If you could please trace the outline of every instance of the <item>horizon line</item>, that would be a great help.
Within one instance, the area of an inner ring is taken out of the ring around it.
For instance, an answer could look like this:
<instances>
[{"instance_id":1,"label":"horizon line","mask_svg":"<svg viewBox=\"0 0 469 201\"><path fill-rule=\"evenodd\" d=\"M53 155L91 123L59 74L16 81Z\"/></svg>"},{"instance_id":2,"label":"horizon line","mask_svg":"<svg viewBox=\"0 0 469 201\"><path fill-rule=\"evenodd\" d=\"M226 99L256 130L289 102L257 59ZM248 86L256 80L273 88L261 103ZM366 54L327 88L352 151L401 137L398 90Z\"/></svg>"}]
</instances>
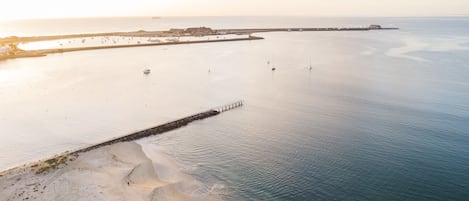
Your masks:
<instances>
[{"instance_id":1,"label":"horizon line","mask_svg":"<svg viewBox=\"0 0 469 201\"><path fill-rule=\"evenodd\" d=\"M185 16L181 15L133 15L123 16L125 15L117 16L89 16L75 17L71 16L67 17L48 17L26 18L20 18L0 19L0 21L6 21L29 20L45 20L68 19L82 19L115 18L156 18L154 17L163 18L188 18L195 17L193 18L202 17L221 17L219 18L228 17L301 17L324 18L421 18L444 17L469 17L469 14L456 14L454 15L413 15L391 16L378 16L368 15L370 16L365 15L361 16L341 15L189 15Z\"/></svg>"}]
</instances>

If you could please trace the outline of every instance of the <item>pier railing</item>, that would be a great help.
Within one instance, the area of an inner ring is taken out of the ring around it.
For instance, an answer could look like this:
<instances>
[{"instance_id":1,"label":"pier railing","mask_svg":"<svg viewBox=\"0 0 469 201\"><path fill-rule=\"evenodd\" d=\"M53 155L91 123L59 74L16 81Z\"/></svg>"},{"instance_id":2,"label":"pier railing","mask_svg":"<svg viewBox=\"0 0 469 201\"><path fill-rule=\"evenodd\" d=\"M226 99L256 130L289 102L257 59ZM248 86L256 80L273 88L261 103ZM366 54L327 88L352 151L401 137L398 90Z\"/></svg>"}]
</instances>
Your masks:
<instances>
[{"instance_id":1,"label":"pier railing","mask_svg":"<svg viewBox=\"0 0 469 201\"><path fill-rule=\"evenodd\" d=\"M240 100L223 106L221 106L213 109L211 109L220 113L224 112L237 108L242 107L244 104L243 100Z\"/></svg>"}]
</instances>

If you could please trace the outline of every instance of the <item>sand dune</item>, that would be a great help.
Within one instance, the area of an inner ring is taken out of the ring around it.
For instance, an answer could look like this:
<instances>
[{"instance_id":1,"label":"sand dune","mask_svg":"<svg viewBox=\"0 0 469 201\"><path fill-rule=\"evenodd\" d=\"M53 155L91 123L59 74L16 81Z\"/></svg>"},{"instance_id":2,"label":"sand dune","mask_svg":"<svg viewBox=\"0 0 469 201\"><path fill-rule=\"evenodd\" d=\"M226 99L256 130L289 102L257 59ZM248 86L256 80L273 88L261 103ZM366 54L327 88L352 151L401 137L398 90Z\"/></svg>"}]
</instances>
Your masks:
<instances>
[{"instance_id":1,"label":"sand dune","mask_svg":"<svg viewBox=\"0 0 469 201\"><path fill-rule=\"evenodd\" d=\"M67 164L62 164L56 169L37 174L38 167L23 167L8 171L0 179L0 199L5 200L109 200L130 200L134 201L147 200L221 200L218 196L202 190L204 185L190 176L179 171L173 162L163 155L152 151L149 158L141 145L134 142L116 144L81 154L75 158L67 159Z\"/></svg>"}]
</instances>

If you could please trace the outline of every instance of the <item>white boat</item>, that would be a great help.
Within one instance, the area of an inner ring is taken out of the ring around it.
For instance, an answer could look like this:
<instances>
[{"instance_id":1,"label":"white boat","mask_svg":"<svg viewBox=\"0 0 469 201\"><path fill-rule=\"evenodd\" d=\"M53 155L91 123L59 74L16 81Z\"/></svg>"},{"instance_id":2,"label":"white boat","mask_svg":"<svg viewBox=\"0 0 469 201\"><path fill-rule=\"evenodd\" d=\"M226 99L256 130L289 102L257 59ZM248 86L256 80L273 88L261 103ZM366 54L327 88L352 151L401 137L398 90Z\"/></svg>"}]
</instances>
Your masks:
<instances>
[{"instance_id":1,"label":"white boat","mask_svg":"<svg viewBox=\"0 0 469 201\"><path fill-rule=\"evenodd\" d=\"M142 72L146 75L147 75L151 73L151 70L150 69L146 69Z\"/></svg>"}]
</instances>

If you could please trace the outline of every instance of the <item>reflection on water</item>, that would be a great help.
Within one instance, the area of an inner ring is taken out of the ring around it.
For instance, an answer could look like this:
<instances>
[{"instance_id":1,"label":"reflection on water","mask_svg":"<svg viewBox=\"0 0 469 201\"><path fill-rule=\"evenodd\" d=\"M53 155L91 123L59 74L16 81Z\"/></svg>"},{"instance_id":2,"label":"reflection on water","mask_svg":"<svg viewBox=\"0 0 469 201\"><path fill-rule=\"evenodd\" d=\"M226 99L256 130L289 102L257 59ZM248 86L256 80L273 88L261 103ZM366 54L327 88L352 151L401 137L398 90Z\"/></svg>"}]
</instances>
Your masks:
<instances>
[{"instance_id":1,"label":"reflection on water","mask_svg":"<svg viewBox=\"0 0 469 201\"><path fill-rule=\"evenodd\" d=\"M183 165L185 171L203 183L223 185L223 197L229 200L463 200L469 197L467 190L469 178L469 123L469 74L467 50L462 44L467 43L465 27L445 24L429 19L390 19L385 23L395 23L401 31L341 32L262 33L266 40L220 43L99 50L50 55L46 57L11 60L0 63L0 95L0 136L0 169L119 136L240 99L246 101L243 107L160 136L143 139L142 143L149 147L154 145ZM377 20L365 18L351 23L358 24ZM141 71L149 67L152 73L146 77ZM280 25L282 21L274 21L269 26ZM422 59L427 62L420 62L412 58ZM271 72L272 64L278 69ZM467 21L454 21L458 25ZM439 30L429 29L441 25ZM291 24L308 21L297 20Z\"/></svg>"},{"instance_id":2,"label":"reflection on water","mask_svg":"<svg viewBox=\"0 0 469 201\"><path fill-rule=\"evenodd\" d=\"M390 56L400 57L410 59L421 62L426 62L430 61L416 56L409 55L409 53L423 51L445 52L450 51L468 51L469 47L466 47L463 45L469 41L469 37L458 37L456 38L433 38L425 41L421 41L421 39L413 38L406 38L402 39L405 45L401 47L395 48L390 49L386 54Z\"/></svg>"}]
</instances>

